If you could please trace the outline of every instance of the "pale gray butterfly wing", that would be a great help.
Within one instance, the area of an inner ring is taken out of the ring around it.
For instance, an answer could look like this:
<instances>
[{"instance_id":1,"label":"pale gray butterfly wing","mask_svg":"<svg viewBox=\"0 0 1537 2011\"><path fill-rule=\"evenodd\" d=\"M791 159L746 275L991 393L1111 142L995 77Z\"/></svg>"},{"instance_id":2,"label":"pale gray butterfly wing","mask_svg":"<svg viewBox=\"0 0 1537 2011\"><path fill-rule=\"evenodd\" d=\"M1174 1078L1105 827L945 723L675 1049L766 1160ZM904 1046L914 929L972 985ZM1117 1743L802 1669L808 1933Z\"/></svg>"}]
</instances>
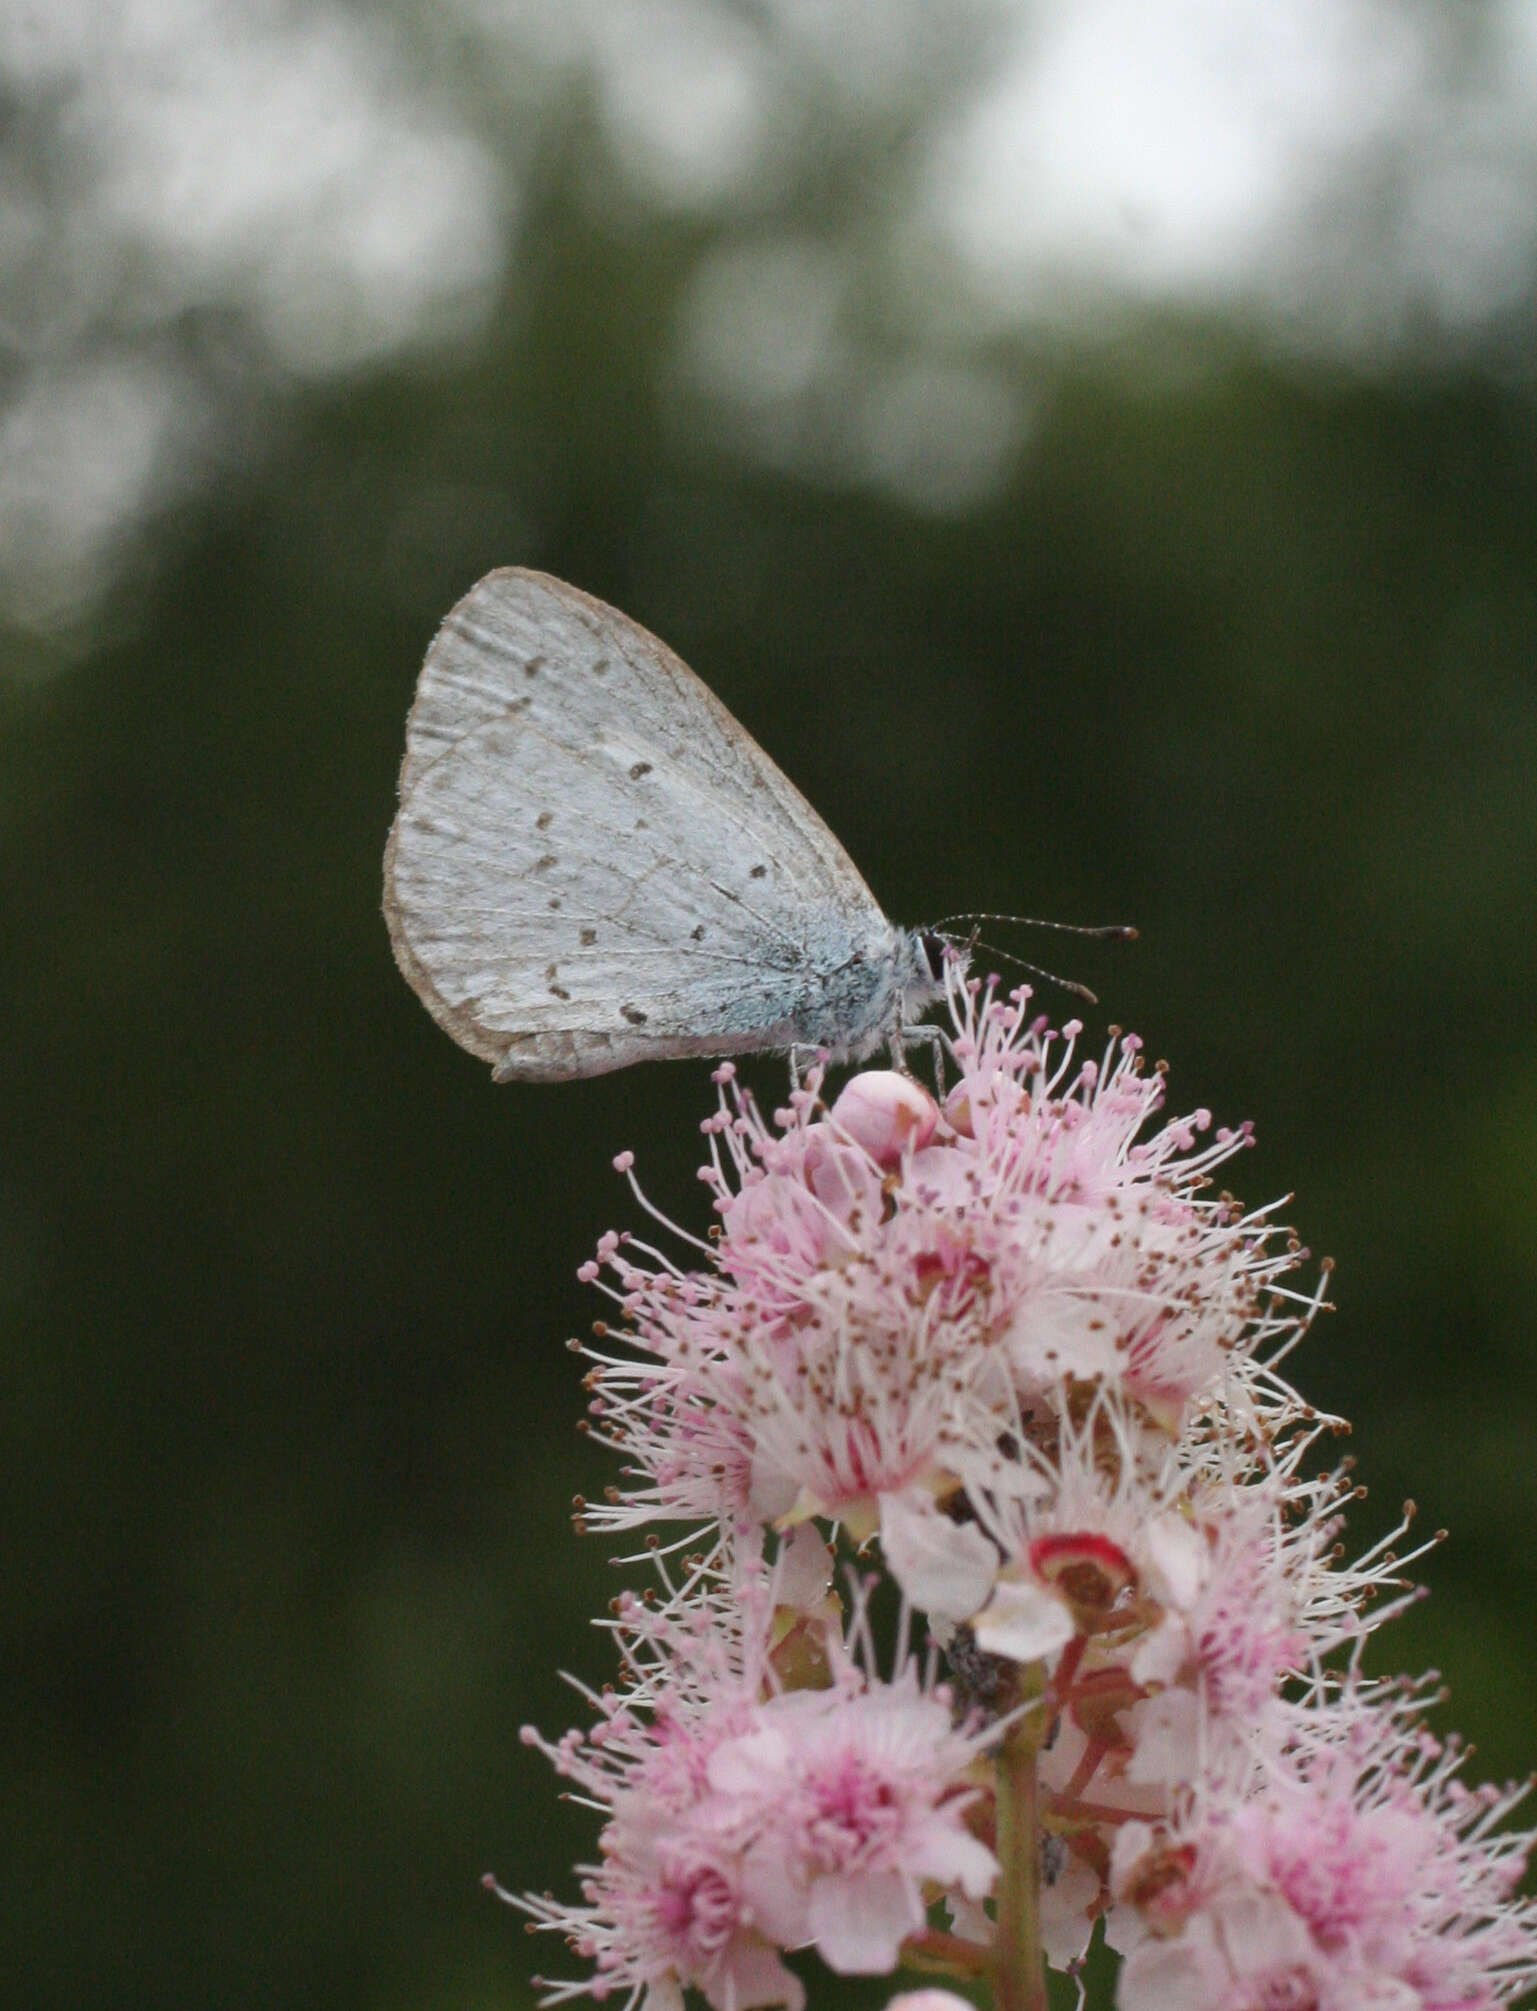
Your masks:
<instances>
[{"instance_id":1,"label":"pale gray butterfly wing","mask_svg":"<svg viewBox=\"0 0 1537 2011\"><path fill-rule=\"evenodd\" d=\"M868 1053L900 1018L903 989L928 976L818 815L699 680L663 644L614 610L545 575L510 569L488 575L449 615L426 659L408 729L400 808L386 854L385 908L398 963L442 1026L504 1078L562 1079L602 1072L639 1059L809 1044Z\"/></svg>"},{"instance_id":2,"label":"pale gray butterfly wing","mask_svg":"<svg viewBox=\"0 0 1537 2011\"><path fill-rule=\"evenodd\" d=\"M862 906L877 905L847 854L810 805L693 672L660 640L612 607L548 575L507 567L488 574L449 612L426 656L407 727L407 746L399 786L403 805L418 774L476 727L515 711L575 751L592 744L620 721L704 788L753 805L753 819L822 861L837 888L853 887Z\"/></svg>"}]
</instances>

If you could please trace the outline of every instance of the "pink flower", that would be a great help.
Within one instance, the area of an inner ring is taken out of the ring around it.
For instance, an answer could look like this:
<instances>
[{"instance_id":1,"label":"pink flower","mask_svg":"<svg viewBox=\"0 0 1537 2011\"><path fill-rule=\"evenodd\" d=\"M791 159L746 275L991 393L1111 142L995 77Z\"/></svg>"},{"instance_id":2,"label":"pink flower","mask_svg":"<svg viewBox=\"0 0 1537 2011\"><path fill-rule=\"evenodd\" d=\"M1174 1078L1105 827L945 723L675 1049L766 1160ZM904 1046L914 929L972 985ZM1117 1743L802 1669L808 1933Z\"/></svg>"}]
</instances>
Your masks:
<instances>
[{"instance_id":1,"label":"pink flower","mask_svg":"<svg viewBox=\"0 0 1537 2011\"><path fill-rule=\"evenodd\" d=\"M697 1988L717 2011L751 2011L754 2006L780 2005L801 2011L804 1989L782 1963L778 1950L758 1932L744 1891L741 1853L722 1841L703 1798L681 1809L642 1761L622 1787L610 1790L610 1818L600 1839L600 1862L581 1868L581 1902L561 1903L548 1896L523 1895L513 1901L542 1925L560 1930L574 1952L592 1962L594 1972L586 1978L545 1982L546 2004L584 1993L600 2000L620 1989L628 2001L681 2010L683 1988Z\"/></svg>"},{"instance_id":2,"label":"pink flower","mask_svg":"<svg viewBox=\"0 0 1537 2011\"><path fill-rule=\"evenodd\" d=\"M590 1881L587 1890L610 1907L614 1932L608 1941L590 1926L585 1951L595 1956L599 1974L590 1994L606 1994L611 1982L627 1983L638 1970L645 1978L650 1999L670 2000L677 1985L697 1987L716 2011L750 2011L753 2006L780 2005L799 2011L805 1993L774 1950L755 1930L742 1890L740 1863L711 1838L687 1823L671 1828L634 1828L606 1839L604 1871Z\"/></svg>"},{"instance_id":3,"label":"pink flower","mask_svg":"<svg viewBox=\"0 0 1537 2011\"><path fill-rule=\"evenodd\" d=\"M1284 2004L1306 2011L1482 2011L1522 1993L1537 1975L1537 1905L1512 1898L1532 1836L1492 1828L1516 1800L1516 1791L1466 1790L1456 1776L1462 1757L1425 1732L1415 1696L1404 1688L1382 1691L1351 1677L1335 1689L1319 1688L1307 1709L1277 1715L1278 1748L1226 1784L1211 1780L1167 1830L1127 1824L1116 1839L1111 1876L1119 1904L1136 1917L1115 1920L1114 1944L1128 1950L1118 1998L1122 2011L1217 2011Z\"/></svg>"},{"instance_id":4,"label":"pink flower","mask_svg":"<svg viewBox=\"0 0 1537 2011\"><path fill-rule=\"evenodd\" d=\"M969 1618L977 1643L985 1652L1021 1663L1051 1660L1077 1636L1097 1641L1106 1655L1125 1654L1170 1610L1184 1610L1198 1593L1206 1564L1206 1544L1188 1511L1186 1471L1161 1436L1148 1434L1134 1408L1105 1396L1090 1403L1081 1420L1063 1420L1044 1444L1026 1443L1013 1463L997 1463L967 1490L979 1525L1001 1561L988 1598Z\"/></svg>"},{"instance_id":5,"label":"pink flower","mask_svg":"<svg viewBox=\"0 0 1537 2011\"><path fill-rule=\"evenodd\" d=\"M884 2011L974 2011L971 2001L949 1991L937 1988L927 1988L914 1991L901 1993L887 2001Z\"/></svg>"},{"instance_id":6,"label":"pink flower","mask_svg":"<svg viewBox=\"0 0 1537 2011\"><path fill-rule=\"evenodd\" d=\"M847 1974L890 1971L907 1936L924 1930L928 1887L976 1900L990 1890L997 1868L991 1851L966 1828L966 1812L977 1795L970 1774L990 1735L956 1728L949 1693L924 1686L910 1662L888 1683L862 1674L828 1616L814 1543L800 1531L773 1574L721 1575L657 1607L622 1599L616 1624L634 1684L628 1697L605 1696L595 1726L552 1743L525 1733L604 1815L598 1863L583 1868L579 1903L527 1894L513 1901L540 1925L558 1930L594 1965L589 1977L546 1984L546 2002L623 1990L656 2006L676 2005L680 1990L696 1987L717 2011L781 2004L799 2011L803 1993L778 1951L814 1943L830 1966ZM776 1672L788 1629L821 1627L820 1688L779 1691ZM853 1634L868 1649L862 1603L856 1607Z\"/></svg>"},{"instance_id":7,"label":"pink flower","mask_svg":"<svg viewBox=\"0 0 1537 2011\"><path fill-rule=\"evenodd\" d=\"M992 1852L965 1828L964 1813L974 1796L959 1786L977 1750L976 1740L954 1731L945 1698L921 1691L910 1668L898 1683L783 1694L762 1705L753 1730L721 1745L710 1760L710 1781L736 1825L750 1832L742 1876L756 1922L782 1947L814 1944L829 1967L840 1973L883 1973L895 1967L903 1940L925 1927L928 1883L979 1900L991 1889L998 1868Z\"/></svg>"},{"instance_id":8,"label":"pink flower","mask_svg":"<svg viewBox=\"0 0 1537 2011\"><path fill-rule=\"evenodd\" d=\"M736 1583L727 1574L699 1579L690 1596L656 1608L625 1594L617 1604L616 1626L634 1682L629 1695L594 1698L600 1714L585 1735L573 1730L552 1744L525 1727L524 1741L543 1750L561 1774L605 1814L598 1862L580 1867L581 1900L564 1903L549 1895L505 1895L540 1926L558 1931L593 1967L587 1977L544 1982L546 2004L585 1994L601 1999L618 1991L656 2011L682 2011L682 1990L697 1988L717 2011L749 2011L774 2004L801 2011L804 1989L756 1928L742 1888L742 1853L723 1837L710 1795L709 1764L719 1744L749 1727L768 1672L768 1643L773 1614L773 1581L754 1573ZM807 1580L804 1560L796 1559L788 1575Z\"/></svg>"}]
</instances>

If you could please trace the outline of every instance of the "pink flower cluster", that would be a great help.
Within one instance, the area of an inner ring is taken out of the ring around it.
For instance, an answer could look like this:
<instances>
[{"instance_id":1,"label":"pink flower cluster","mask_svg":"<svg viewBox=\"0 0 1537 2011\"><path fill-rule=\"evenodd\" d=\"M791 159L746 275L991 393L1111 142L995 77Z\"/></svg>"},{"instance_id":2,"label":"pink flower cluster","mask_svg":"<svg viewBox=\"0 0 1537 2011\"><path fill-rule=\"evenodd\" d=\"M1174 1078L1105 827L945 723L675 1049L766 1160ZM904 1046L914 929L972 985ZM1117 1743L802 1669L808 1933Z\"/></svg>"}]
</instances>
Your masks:
<instances>
[{"instance_id":1,"label":"pink flower cluster","mask_svg":"<svg viewBox=\"0 0 1537 2011\"><path fill-rule=\"evenodd\" d=\"M525 1732L604 1814L600 1862L584 1868L581 1905L532 1898L519 1902L539 1920L562 1929L596 1971L591 1981L551 1986L551 1997L644 1990L651 2006L680 2004L682 1987L696 1987L718 2011L780 2004L801 2011L804 1987L782 1962L780 1950L811 1946L839 1974L887 1973L898 1964L904 1940L924 1934L930 1886L978 1903L993 1888L997 1862L965 1820L981 1792L968 1778L988 1733L956 1728L950 1691L921 1681L910 1658L885 1682L850 1660L827 1591L831 1563L824 1546L806 1530L784 1552L778 1572L737 1571L657 1612L633 1598L620 1600L616 1624L637 1682L630 1695L600 1698L597 1725L552 1746ZM804 1662L808 1644L815 1653L815 1682L791 1687L780 1673ZM798 1578L814 1604L793 1606Z\"/></svg>"},{"instance_id":2,"label":"pink flower cluster","mask_svg":"<svg viewBox=\"0 0 1537 2011\"><path fill-rule=\"evenodd\" d=\"M1532 1908L1516 1899L1531 1837L1497 1826L1523 1790L1469 1789L1456 1777L1461 1755L1428 1736L1412 1685L1368 1685L1353 1671L1292 1714L1290 1727L1248 1756L1236 1779L1197 1778L1169 1824L1128 1821L1118 1828L1111 1851L1110 1884L1119 1905L1107 1917L1108 1938L1126 1956L1121 1995L1141 2011L1226 2011L1233 2006L1306 2005L1445 2011L1500 2002L1528 1988L1534 1974Z\"/></svg>"},{"instance_id":3,"label":"pink flower cluster","mask_svg":"<svg viewBox=\"0 0 1537 2011\"><path fill-rule=\"evenodd\" d=\"M1364 1636L1411 1597L1388 1543L1345 1563L1338 1542L1351 1480L1315 1457L1328 1428L1278 1372L1321 1303L1294 1237L1211 1185L1249 1135L1163 1114L1164 1080L1126 1037L1098 1056L956 973L947 1048L960 1077L941 1099L894 1071L857 1073L828 1107L814 1078L770 1124L723 1067L704 1173L719 1222L688 1263L625 1235L608 1235L583 1275L607 1289L619 1313L589 1350L592 1431L623 1458L623 1484L581 1513L592 1529L678 1523L691 1558L657 1604L626 1600L616 1624L629 1677L590 1730L545 1749L603 1811L602 1850L577 1902L519 1901L593 1965L549 1998L621 1988L656 2011L693 1986L719 2011L803 2000L784 1953L810 1947L836 1972L888 1973L910 1956L962 1978L993 1977L1001 2005L1020 2004L1015 1891L1028 1881L1029 1962L1075 1965L1100 1921L1121 1962L1120 2011L1479 2011L1518 1996L1537 1976L1537 1908L1515 1894L1532 1836L1501 1826L1517 1795L1463 1787L1459 1755L1426 1731L1419 1693L1360 1675ZM904 1615L892 1676L880 1680L864 1593L848 1619L831 1586L837 1544L894 1580ZM1002 1798L1023 1757L1033 1776L1028 1864L1009 1863L1019 1825ZM906 1635L920 1615L928 1648L915 1658Z\"/></svg>"}]
</instances>

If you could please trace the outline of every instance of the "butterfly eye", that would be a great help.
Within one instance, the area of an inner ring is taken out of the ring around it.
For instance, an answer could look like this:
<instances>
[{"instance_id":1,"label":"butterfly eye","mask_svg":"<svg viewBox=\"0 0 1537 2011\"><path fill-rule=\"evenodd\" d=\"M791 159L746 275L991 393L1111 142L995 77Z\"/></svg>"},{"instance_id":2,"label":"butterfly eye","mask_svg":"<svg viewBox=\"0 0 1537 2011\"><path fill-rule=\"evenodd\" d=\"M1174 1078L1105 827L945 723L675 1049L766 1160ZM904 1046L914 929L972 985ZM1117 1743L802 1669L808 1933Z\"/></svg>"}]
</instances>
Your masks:
<instances>
[{"instance_id":1,"label":"butterfly eye","mask_svg":"<svg viewBox=\"0 0 1537 2011\"><path fill-rule=\"evenodd\" d=\"M943 977L945 953L948 939L934 932L922 932L917 939L924 958L930 978L938 981Z\"/></svg>"}]
</instances>

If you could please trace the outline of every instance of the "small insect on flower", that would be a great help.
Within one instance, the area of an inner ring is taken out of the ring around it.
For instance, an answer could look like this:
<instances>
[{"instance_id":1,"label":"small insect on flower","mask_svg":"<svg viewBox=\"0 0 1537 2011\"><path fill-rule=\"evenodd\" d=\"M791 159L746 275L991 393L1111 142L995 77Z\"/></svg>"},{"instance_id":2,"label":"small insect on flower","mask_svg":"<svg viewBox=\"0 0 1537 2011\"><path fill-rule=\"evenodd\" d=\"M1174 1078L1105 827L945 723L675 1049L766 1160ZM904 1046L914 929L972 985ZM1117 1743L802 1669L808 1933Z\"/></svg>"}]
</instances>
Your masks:
<instances>
[{"instance_id":1,"label":"small insect on flower","mask_svg":"<svg viewBox=\"0 0 1537 2011\"><path fill-rule=\"evenodd\" d=\"M539 572L510 568L489 573L446 617L420 671L385 862L384 909L398 965L439 1024L470 1052L493 1064L495 1080L566 1080L600 1074L637 1061L805 1048L856 1061L911 1034L911 1022L942 995L949 937L892 925L847 854L816 812L699 679L655 637L611 607Z\"/></svg>"}]
</instances>

